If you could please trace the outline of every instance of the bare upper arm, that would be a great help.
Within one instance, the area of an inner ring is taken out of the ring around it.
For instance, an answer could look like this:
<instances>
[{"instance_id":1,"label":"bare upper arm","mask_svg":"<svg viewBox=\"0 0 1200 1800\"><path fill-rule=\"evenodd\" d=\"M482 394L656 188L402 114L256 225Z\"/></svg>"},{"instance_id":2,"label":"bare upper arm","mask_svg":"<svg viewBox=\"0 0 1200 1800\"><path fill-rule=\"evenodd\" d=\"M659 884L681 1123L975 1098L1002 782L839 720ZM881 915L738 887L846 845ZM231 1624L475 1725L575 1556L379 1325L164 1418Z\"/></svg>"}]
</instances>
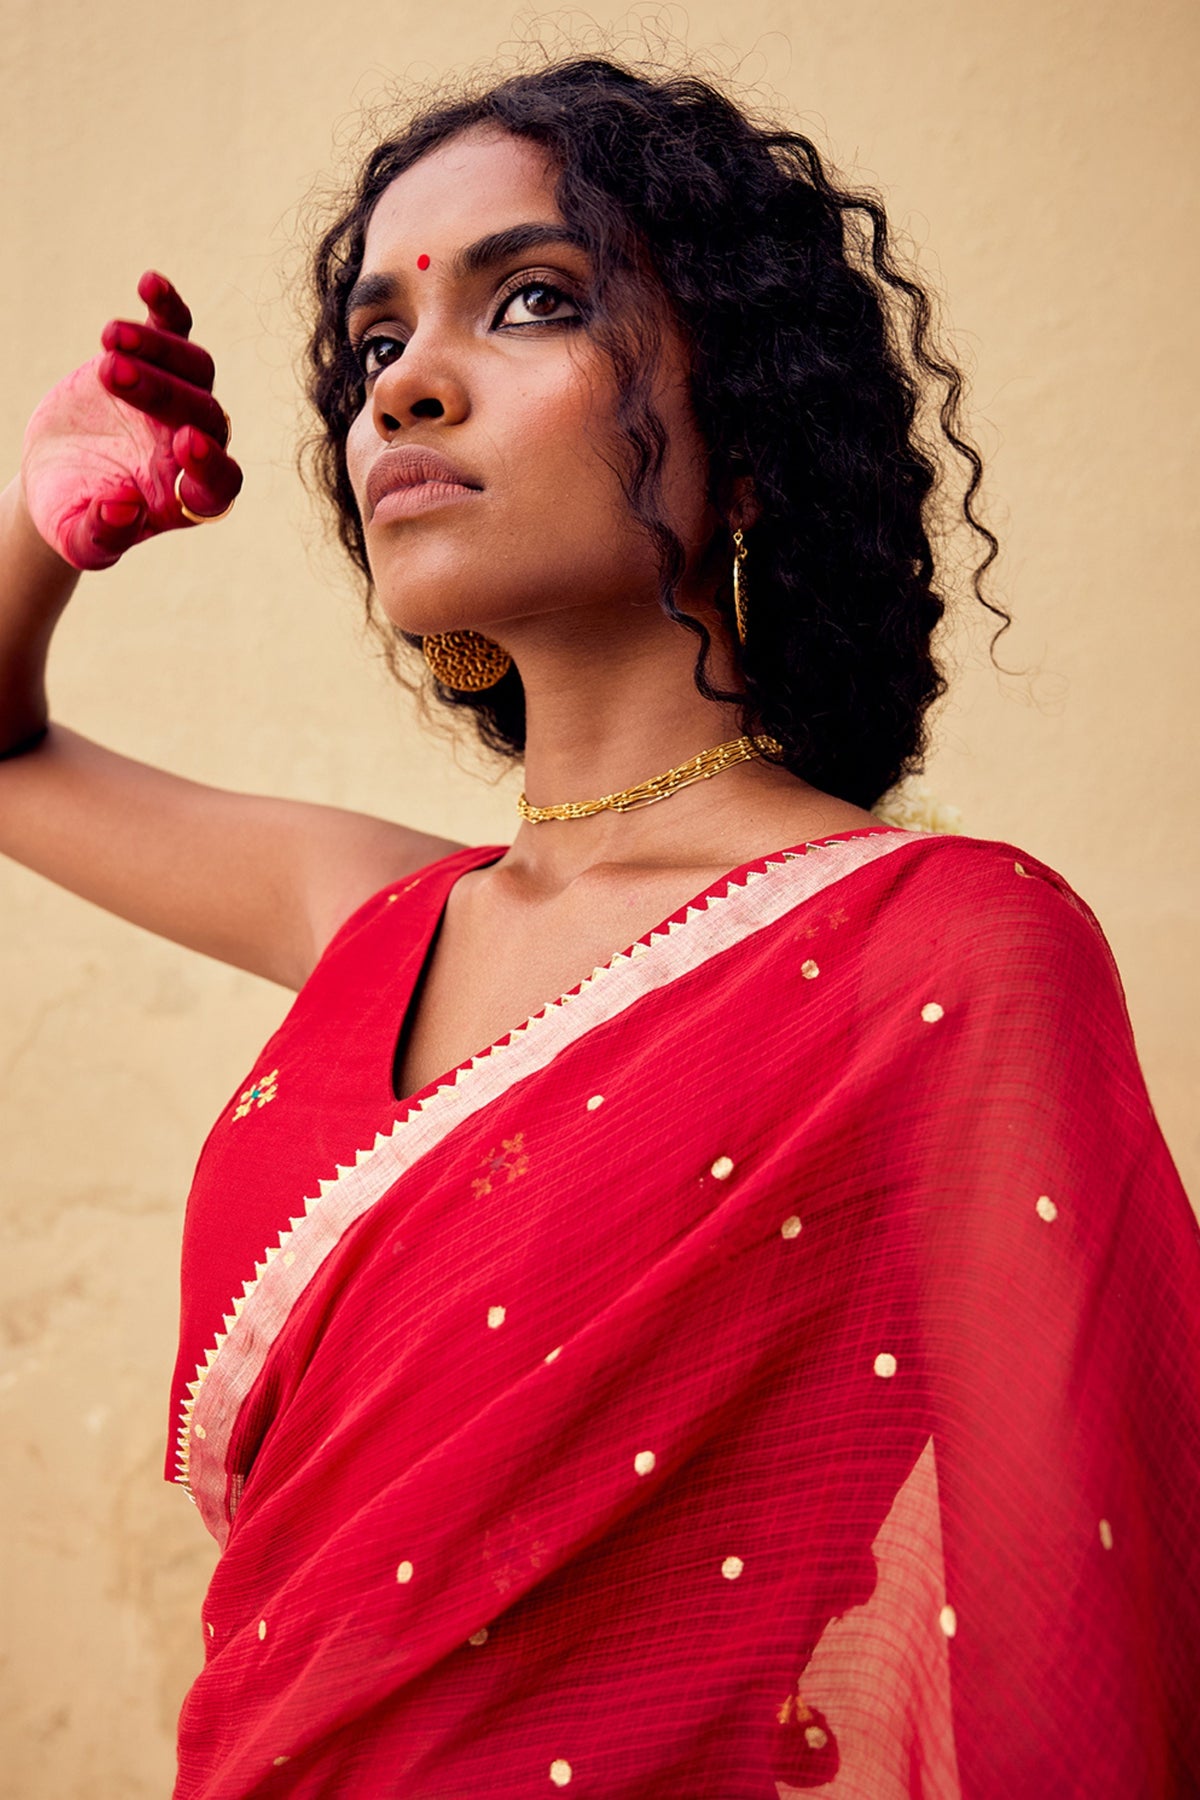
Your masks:
<instances>
[{"instance_id":1,"label":"bare upper arm","mask_svg":"<svg viewBox=\"0 0 1200 1800\"><path fill-rule=\"evenodd\" d=\"M0 851L112 912L160 935L295 989L303 983L331 936L358 905L383 886L462 847L457 842L335 807L243 794L188 780L115 753L57 725L38 750L0 766Z\"/></svg>"}]
</instances>

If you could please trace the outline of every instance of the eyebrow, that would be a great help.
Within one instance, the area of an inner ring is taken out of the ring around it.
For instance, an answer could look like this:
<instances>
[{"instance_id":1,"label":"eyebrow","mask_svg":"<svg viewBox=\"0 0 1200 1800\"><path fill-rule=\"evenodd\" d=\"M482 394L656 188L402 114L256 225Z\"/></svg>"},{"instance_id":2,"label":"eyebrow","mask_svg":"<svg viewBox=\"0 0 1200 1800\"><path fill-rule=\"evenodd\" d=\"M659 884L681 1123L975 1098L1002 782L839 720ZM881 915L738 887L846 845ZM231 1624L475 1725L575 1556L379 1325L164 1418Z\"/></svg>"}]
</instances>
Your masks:
<instances>
[{"instance_id":1,"label":"eyebrow","mask_svg":"<svg viewBox=\"0 0 1200 1800\"><path fill-rule=\"evenodd\" d=\"M582 234L561 222L541 222L529 221L483 236L456 253L450 264L451 276L458 281L468 279L503 261L535 249L554 245L586 250L588 246ZM364 276L357 281L347 297L345 315L348 319L355 311L396 299L404 286L403 279L391 274L378 273Z\"/></svg>"}]
</instances>

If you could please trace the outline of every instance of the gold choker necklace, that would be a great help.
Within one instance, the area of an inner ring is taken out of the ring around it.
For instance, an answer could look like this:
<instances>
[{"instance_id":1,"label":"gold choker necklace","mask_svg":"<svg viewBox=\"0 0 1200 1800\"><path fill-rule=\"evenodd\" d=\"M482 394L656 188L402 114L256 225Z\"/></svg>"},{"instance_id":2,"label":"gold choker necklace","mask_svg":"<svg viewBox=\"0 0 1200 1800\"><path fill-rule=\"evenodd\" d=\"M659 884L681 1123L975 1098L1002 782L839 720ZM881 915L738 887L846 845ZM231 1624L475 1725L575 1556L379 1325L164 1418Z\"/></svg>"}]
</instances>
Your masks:
<instances>
[{"instance_id":1,"label":"gold choker necklace","mask_svg":"<svg viewBox=\"0 0 1200 1800\"><path fill-rule=\"evenodd\" d=\"M695 781L708 778L763 751L778 752L782 746L773 737L761 735L756 737L743 736L703 752L661 775L596 800L564 803L542 807L531 806L522 792L517 803L521 818L529 823L589 817L605 810L623 812L654 804Z\"/></svg>"}]
</instances>

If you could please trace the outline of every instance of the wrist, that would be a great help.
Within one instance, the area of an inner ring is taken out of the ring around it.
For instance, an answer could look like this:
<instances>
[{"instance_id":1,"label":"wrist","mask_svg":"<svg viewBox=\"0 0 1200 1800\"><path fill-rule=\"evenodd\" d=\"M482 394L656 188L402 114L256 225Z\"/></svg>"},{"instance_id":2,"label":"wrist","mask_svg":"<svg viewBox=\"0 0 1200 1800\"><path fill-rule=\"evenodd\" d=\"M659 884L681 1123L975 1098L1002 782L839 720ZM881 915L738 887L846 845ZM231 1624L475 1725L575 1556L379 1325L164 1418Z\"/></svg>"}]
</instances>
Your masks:
<instances>
[{"instance_id":1,"label":"wrist","mask_svg":"<svg viewBox=\"0 0 1200 1800\"><path fill-rule=\"evenodd\" d=\"M0 493L0 530L10 556L14 554L20 558L24 567L44 583L65 583L67 597L78 579L79 571L43 536L34 520L26 497L23 474L17 474Z\"/></svg>"},{"instance_id":2,"label":"wrist","mask_svg":"<svg viewBox=\"0 0 1200 1800\"><path fill-rule=\"evenodd\" d=\"M28 508L21 476L16 476L0 493L0 612L7 618L23 617L31 622L57 619L71 597L80 573L43 538Z\"/></svg>"}]
</instances>

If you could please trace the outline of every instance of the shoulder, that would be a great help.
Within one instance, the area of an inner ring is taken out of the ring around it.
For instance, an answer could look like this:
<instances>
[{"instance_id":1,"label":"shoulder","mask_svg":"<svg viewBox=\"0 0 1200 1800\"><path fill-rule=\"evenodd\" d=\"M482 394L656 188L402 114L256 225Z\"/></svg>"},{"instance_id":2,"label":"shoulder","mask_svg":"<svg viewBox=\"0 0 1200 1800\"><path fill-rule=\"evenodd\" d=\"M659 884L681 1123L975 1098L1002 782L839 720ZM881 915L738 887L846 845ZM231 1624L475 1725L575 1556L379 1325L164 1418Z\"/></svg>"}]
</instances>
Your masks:
<instances>
[{"instance_id":1,"label":"shoulder","mask_svg":"<svg viewBox=\"0 0 1200 1800\"><path fill-rule=\"evenodd\" d=\"M411 935L419 931L429 912L439 912L448 891L460 874L500 856L507 846L461 846L417 869L412 870L373 893L345 919L327 943L313 973L342 958L347 951L357 947L373 950L380 933Z\"/></svg>"},{"instance_id":2,"label":"shoulder","mask_svg":"<svg viewBox=\"0 0 1200 1800\"><path fill-rule=\"evenodd\" d=\"M960 994L987 995L997 1007L1021 1001L1039 1011L1095 1003L1125 1015L1124 995L1111 949L1091 908L1060 873L1021 847L1005 842L953 835L915 834L882 861L863 946L864 957L883 981L936 977Z\"/></svg>"},{"instance_id":3,"label":"shoulder","mask_svg":"<svg viewBox=\"0 0 1200 1800\"><path fill-rule=\"evenodd\" d=\"M826 954L857 981L863 1005L881 1004L895 985L951 979L959 990L988 991L1001 1001L1007 985L1016 982L1062 1000L1083 989L1106 990L1125 1004L1111 951L1091 908L1056 869L1012 843L955 835L899 830L875 835L870 854L856 856L857 841L839 844L814 892L801 865L794 864L797 903L781 946L786 970L793 962L800 973L826 938Z\"/></svg>"},{"instance_id":4,"label":"shoulder","mask_svg":"<svg viewBox=\"0 0 1200 1800\"><path fill-rule=\"evenodd\" d=\"M1037 920L1070 934L1104 938L1099 925L1089 906L1060 873L1034 855L1008 842L955 835L912 833L896 855L886 858L889 900L907 908L928 907L930 923L970 928L972 937L986 937Z\"/></svg>"}]
</instances>

